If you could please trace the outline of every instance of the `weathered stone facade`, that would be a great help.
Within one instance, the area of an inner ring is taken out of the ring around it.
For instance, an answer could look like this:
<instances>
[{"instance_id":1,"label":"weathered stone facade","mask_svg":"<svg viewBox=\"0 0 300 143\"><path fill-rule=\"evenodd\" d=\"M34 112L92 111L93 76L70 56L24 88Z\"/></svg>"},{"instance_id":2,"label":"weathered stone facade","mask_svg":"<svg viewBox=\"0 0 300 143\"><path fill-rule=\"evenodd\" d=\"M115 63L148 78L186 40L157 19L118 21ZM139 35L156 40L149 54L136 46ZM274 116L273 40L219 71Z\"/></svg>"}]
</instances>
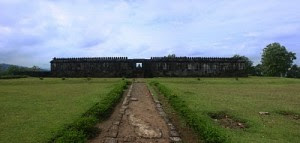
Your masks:
<instances>
[{"instance_id":1,"label":"weathered stone facade","mask_svg":"<svg viewBox=\"0 0 300 143\"><path fill-rule=\"evenodd\" d=\"M152 57L149 59L129 59L126 57L98 57L94 58L54 58L51 62L51 72L53 76L58 77L221 77L244 76L248 76L245 72L245 61L235 58L216 58L194 57Z\"/></svg>"}]
</instances>

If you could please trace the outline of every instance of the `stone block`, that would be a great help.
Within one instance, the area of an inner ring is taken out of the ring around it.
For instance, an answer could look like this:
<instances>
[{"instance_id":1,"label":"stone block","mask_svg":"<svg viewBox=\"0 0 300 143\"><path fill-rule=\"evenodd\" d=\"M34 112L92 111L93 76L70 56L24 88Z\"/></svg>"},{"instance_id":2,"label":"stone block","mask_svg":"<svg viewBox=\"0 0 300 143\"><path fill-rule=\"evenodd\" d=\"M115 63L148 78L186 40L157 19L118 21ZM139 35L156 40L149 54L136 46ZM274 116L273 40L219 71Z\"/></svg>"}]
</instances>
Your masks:
<instances>
[{"instance_id":1,"label":"stone block","mask_svg":"<svg viewBox=\"0 0 300 143\"><path fill-rule=\"evenodd\" d=\"M177 131L173 130L170 131L170 136L173 137L179 137L179 135Z\"/></svg>"},{"instance_id":2,"label":"stone block","mask_svg":"<svg viewBox=\"0 0 300 143\"><path fill-rule=\"evenodd\" d=\"M115 138L106 138L104 142L105 143L118 143L118 140Z\"/></svg>"},{"instance_id":3,"label":"stone block","mask_svg":"<svg viewBox=\"0 0 300 143\"><path fill-rule=\"evenodd\" d=\"M130 98L131 101L138 101L138 99L136 98Z\"/></svg>"},{"instance_id":4,"label":"stone block","mask_svg":"<svg viewBox=\"0 0 300 143\"><path fill-rule=\"evenodd\" d=\"M182 142L181 138L179 137L170 137L171 143L177 143Z\"/></svg>"}]
</instances>

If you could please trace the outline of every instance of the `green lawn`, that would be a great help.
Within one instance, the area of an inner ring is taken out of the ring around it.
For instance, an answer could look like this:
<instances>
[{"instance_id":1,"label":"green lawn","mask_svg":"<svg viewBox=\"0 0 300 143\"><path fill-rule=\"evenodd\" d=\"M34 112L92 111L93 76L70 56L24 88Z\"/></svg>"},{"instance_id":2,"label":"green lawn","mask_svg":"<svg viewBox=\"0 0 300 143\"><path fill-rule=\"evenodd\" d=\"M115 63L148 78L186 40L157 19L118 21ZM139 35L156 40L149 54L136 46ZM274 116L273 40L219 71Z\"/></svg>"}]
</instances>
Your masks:
<instances>
[{"instance_id":1,"label":"green lawn","mask_svg":"<svg viewBox=\"0 0 300 143\"><path fill-rule=\"evenodd\" d=\"M196 78L161 78L149 79L149 81L157 81L171 90L182 100L187 104L188 108L197 113L208 116L207 113L214 113L222 111L226 112L235 118L245 121L249 128L245 129L230 129L221 127L220 125L212 120L211 123L216 125L217 128L228 135L232 142L300 142L300 120L293 119L292 117L284 116L278 113L280 111L287 111L300 115L300 79L270 78L248 77L250 78L240 78L237 81L233 78L202 78L199 80ZM270 113L270 115L261 116L258 112L265 111Z\"/></svg>"},{"instance_id":2,"label":"green lawn","mask_svg":"<svg viewBox=\"0 0 300 143\"><path fill-rule=\"evenodd\" d=\"M121 81L120 79L101 79L93 78L89 81L85 78L68 78L65 80L58 78L45 78L41 80L38 78L25 78L21 79L0 80L0 143L15 142L44 142L49 140L58 130L62 129L64 125L71 123L92 106L106 95L115 85Z\"/></svg>"}]
</instances>

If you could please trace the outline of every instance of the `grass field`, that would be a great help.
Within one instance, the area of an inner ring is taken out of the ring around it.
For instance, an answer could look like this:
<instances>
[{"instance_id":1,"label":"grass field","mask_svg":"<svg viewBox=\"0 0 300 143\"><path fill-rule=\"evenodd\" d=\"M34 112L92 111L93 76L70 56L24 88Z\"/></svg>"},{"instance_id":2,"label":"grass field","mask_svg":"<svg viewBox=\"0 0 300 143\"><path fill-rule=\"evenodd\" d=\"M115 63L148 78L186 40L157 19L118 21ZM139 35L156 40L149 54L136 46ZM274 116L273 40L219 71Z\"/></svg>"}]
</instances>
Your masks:
<instances>
[{"instance_id":1,"label":"grass field","mask_svg":"<svg viewBox=\"0 0 300 143\"><path fill-rule=\"evenodd\" d=\"M64 125L71 123L82 114L100 100L117 84L122 80L118 79L101 79L93 78L89 81L84 78L68 78L65 80L58 78L45 78L41 80L38 78L25 78L21 79L0 80L0 143L15 142L45 142L55 135L56 132L62 129Z\"/></svg>"},{"instance_id":2,"label":"grass field","mask_svg":"<svg viewBox=\"0 0 300 143\"><path fill-rule=\"evenodd\" d=\"M196 78L160 78L150 79L147 81L157 81L172 91L181 100L182 100L192 112L201 116L199 117L207 117L212 120L207 121L218 129L220 132L225 134L230 138L230 142L300 142L300 120L294 117L299 117L300 111L300 80L298 79L248 77L250 78L239 78L239 80L235 80L234 78L202 78L199 80ZM209 113L218 113L220 112L224 112L233 118L244 122L249 128L241 129L235 129L225 128L209 117ZM269 112L271 115L259 115L260 111ZM281 113L292 114L288 116L280 114Z\"/></svg>"}]
</instances>

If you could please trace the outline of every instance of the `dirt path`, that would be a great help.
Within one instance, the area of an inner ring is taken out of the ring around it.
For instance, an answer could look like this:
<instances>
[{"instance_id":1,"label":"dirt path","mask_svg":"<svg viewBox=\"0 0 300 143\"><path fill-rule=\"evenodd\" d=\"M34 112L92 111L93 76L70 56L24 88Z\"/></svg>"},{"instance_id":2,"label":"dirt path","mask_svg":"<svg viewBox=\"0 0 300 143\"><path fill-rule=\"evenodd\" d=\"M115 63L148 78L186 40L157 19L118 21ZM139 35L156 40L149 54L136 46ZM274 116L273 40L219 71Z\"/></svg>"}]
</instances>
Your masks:
<instances>
[{"instance_id":1,"label":"dirt path","mask_svg":"<svg viewBox=\"0 0 300 143\"><path fill-rule=\"evenodd\" d=\"M109 119L105 121L98 125L98 126L102 131L100 135L89 142L94 143L117 143L130 142L145 143L143 142L152 143L164 143L180 141L181 140L173 125L169 121L165 113L162 109L159 102L154 100L145 83L141 82L134 82L130 87L122 102L118 105L113 113Z\"/></svg>"}]
</instances>

